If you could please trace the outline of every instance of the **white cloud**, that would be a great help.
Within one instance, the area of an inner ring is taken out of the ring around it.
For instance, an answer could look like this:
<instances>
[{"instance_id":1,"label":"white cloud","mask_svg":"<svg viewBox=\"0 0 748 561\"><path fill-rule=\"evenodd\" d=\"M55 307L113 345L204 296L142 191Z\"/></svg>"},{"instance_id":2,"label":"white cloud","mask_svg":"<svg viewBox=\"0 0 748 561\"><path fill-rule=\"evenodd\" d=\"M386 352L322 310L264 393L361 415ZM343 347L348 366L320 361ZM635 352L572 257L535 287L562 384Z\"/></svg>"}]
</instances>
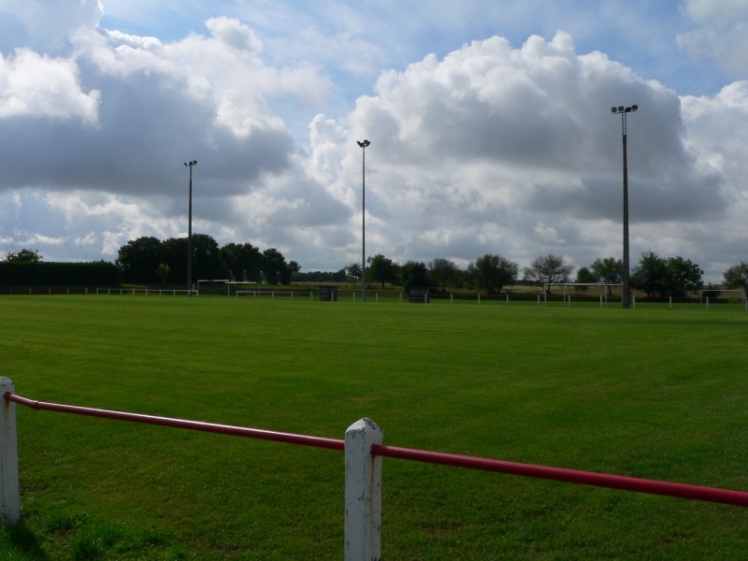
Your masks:
<instances>
[{"instance_id":1,"label":"white cloud","mask_svg":"<svg viewBox=\"0 0 748 561\"><path fill-rule=\"evenodd\" d=\"M701 27L696 30L680 34L677 41L696 56L714 58L722 69L737 78L748 78L748 61L744 55L748 50L748 4L743 0L685 0L685 12Z\"/></svg>"},{"instance_id":2,"label":"white cloud","mask_svg":"<svg viewBox=\"0 0 748 561\"><path fill-rule=\"evenodd\" d=\"M70 34L81 28L97 28L104 9L100 0L56 0L52 2L45 0L0 0L0 52L10 52L15 48L28 48L35 51L48 53L67 49Z\"/></svg>"},{"instance_id":3,"label":"white cloud","mask_svg":"<svg viewBox=\"0 0 748 561\"><path fill-rule=\"evenodd\" d=\"M367 151L367 209L372 237L379 236L398 260L414 252L470 260L485 250L513 255L521 261L538 252L575 245L583 255L600 249L584 245L584 231L602 220L620 220L621 150L620 117L610 115L611 104L638 103L641 111L629 117L629 152L632 222L687 221L724 216L726 206L717 172L704 161L698 161L684 144L678 95L655 82L645 81L599 53L577 56L570 35L561 32L549 41L533 36L518 50L500 37L469 44L440 60L432 55L400 72L388 71L377 82L377 96L361 97L349 118L351 133L346 140L348 154L340 160L339 180L328 188L336 194L357 183L361 157L352 139L369 138L373 143ZM324 163L326 177L333 177L327 155L333 153L333 139L344 136L327 121L317 118L312 155Z\"/></svg>"},{"instance_id":4,"label":"white cloud","mask_svg":"<svg viewBox=\"0 0 748 561\"><path fill-rule=\"evenodd\" d=\"M26 49L18 49L15 54L6 57L0 52L0 120L15 117L35 117L65 119L77 118L87 125L95 125L98 121L97 111L101 93L97 90L85 92L80 84L78 68L73 60L58 58L51 58Z\"/></svg>"},{"instance_id":5,"label":"white cloud","mask_svg":"<svg viewBox=\"0 0 748 561\"><path fill-rule=\"evenodd\" d=\"M32 13L7 0L0 0L0 11L11 12L19 26L0 26L0 142L4 147L0 193L0 251L32 240L52 259L112 259L127 240L149 234L163 239L187 234L187 173L181 162L195 158L193 230L214 235L221 244L236 241L278 248L306 269L334 270L361 257L362 152L355 141L368 138L366 174L367 250L400 260L448 257L463 265L486 253L499 253L523 266L542 253L564 254L580 267L599 257L621 255L621 117L610 115L610 105L637 103L641 109L628 117L632 258L645 249L686 256L712 272L745 258L747 194L744 184L748 86L738 81L714 95L685 96L613 59L605 48L579 50L571 34L531 35L522 44L484 31L501 20L490 3L448 3L426 12L416 3L338 9L328 21L319 17L330 5L254 7L250 12L229 2L161 5L111 2L121 18L129 12L151 27L165 9L183 18L199 12L200 26L180 34L139 33L128 26L99 29L101 5L93 0L61 2L37 21ZM616 2L601 11L550 8L538 27L545 31L556 21L575 22L586 42L603 34L590 24L613 25ZM732 30L706 3L689 2L690 15L706 29ZM506 18L525 27L531 25L539 2L513 2ZM408 58L422 47L412 37L433 36L434 54ZM637 27L637 34L651 35L657 29ZM716 43L702 42L715 54ZM292 136L303 128L308 138ZM623 23L614 28L620 41Z\"/></svg>"}]
</instances>

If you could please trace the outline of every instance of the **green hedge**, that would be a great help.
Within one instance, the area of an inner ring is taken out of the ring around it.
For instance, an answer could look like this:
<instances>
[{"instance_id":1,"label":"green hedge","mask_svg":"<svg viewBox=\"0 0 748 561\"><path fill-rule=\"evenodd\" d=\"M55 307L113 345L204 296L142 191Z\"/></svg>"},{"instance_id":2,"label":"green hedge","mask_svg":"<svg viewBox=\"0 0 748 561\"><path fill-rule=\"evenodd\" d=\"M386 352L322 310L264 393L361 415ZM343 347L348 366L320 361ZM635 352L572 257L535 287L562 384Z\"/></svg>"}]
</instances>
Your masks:
<instances>
[{"instance_id":1,"label":"green hedge","mask_svg":"<svg viewBox=\"0 0 748 561\"><path fill-rule=\"evenodd\" d=\"M99 262L75 263L61 263L49 262L27 263L0 262L0 285L22 285L26 286L43 285L47 286L66 285L97 285L108 286L120 284L120 271L113 263L101 261Z\"/></svg>"}]
</instances>

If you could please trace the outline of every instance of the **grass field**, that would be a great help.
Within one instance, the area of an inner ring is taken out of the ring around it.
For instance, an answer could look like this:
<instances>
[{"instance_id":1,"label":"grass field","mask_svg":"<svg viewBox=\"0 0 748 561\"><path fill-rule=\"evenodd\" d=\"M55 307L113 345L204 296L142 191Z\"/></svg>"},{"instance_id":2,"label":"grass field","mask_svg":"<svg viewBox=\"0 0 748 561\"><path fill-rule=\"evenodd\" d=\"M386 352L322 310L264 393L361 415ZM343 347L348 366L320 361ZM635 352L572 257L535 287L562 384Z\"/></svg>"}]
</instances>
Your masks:
<instances>
[{"instance_id":1,"label":"grass field","mask_svg":"<svg viewBox=\"0 0 748 561\"><path fill-rule=\"evenodd\" d=\"M306 300L119 296L7 296L0 298L0 374L13 379L19 394L33 399L341 438L349 424L366 415L383 427L386 444L728 488L748 490L748 313L739 305L648 307L626 310L614 307L487 303L323 303ZM322 560L343 558L343 454L337 452L32 410L17 407L23 514L21 525L0 531L0 558L10 560ZM748 547L748 509L384 459L383 558L390 560L728 559L744 557Z\"/></svg>"}]
</instances>

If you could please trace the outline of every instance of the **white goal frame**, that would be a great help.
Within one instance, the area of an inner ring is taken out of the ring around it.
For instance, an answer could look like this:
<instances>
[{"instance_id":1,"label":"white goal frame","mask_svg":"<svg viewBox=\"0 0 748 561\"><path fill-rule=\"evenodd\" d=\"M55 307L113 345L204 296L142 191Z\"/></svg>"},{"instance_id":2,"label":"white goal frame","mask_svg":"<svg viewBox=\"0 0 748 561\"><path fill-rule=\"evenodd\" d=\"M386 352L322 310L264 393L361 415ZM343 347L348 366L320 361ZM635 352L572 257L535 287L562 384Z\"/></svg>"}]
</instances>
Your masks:
<instances>
[{"instance_id":1,"label":"white goal frame","mask_svg":"<svg viewBox=\"0 0 748 561\"><path fill-rule=\"evenodd\" d=\"M605 302L607 303L609 287L622 287L622 283L606 283L602 282L582 283L576 283L569 282L565 283L544 283L543 288L547 294L547 288L553 286L562 286L564 290L564 299L566 302L567 296L567 287L573 288L580 287L603 287L603 297Z\"/></svg>"},{"instance_id":2,"label":"white goal frame","mask_svg":"<svg viewBox=\"0 0 748 561\"><path fill-rule=\"evenodd\" d=\"M199 279L197 282L197 295L200 296L200 283L214 283L218 284L222 283L226 285L226 294L229 295L230 287L230 279Z\"/></svg>"}]
</instances>

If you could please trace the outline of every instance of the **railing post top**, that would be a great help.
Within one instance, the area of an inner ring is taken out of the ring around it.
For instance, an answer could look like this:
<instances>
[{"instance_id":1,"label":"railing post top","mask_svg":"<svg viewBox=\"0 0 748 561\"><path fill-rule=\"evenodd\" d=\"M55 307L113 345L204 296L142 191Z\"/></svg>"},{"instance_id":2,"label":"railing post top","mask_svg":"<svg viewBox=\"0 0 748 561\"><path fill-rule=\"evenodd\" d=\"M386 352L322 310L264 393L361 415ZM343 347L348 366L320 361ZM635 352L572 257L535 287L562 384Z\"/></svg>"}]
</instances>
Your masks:
<instances>
[{"instance_id":1,"label":"railing post top","mask_svg":"<svg viewBox=\"0 0 748 561\"><path fill-rule=\"evenodd\" d=\"M354 437L359 434L363 434L378 435L378 438L374 436L374 441L381 444L383 432L381 428L372 420L368 418L363 418L350 425L346 431L346 439L350 435Z\"/></svg>"},{"instance_id":2,"label":"railing post top","mask_svg":"<svg viewBox=\"0 0 748 561\"><path fill-rule=\"evenodd\" d=\"M9 378L2 376L0 379L0 387L2 390L0 394L4 395L7 391L14 392L15 389L13 381Z\"/></svg>"}]
</instances>

